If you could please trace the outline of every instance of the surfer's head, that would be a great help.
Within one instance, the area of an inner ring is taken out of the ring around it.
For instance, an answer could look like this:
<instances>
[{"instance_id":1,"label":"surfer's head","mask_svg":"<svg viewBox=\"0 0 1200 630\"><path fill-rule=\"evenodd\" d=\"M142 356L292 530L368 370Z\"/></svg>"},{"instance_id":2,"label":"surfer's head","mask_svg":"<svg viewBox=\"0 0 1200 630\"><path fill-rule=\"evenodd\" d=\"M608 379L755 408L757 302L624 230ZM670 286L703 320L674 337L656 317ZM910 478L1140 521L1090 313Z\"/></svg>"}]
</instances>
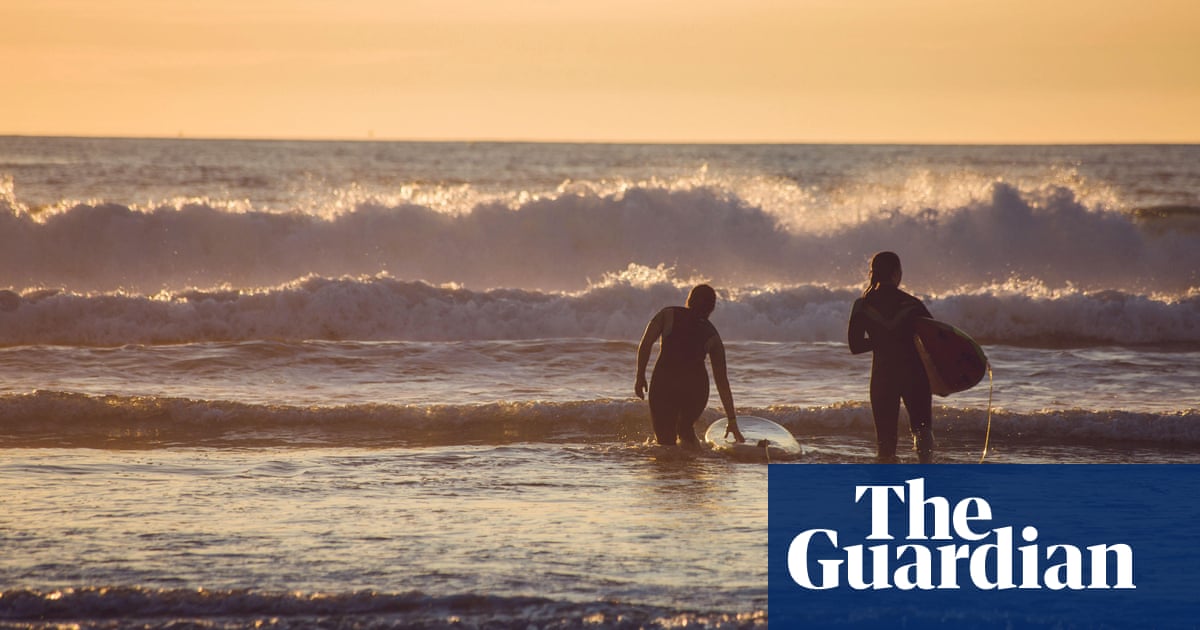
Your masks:
<instances>
[{"instance_id":1,"label":"surfer's head","mask_svg":"<svg viewBox=\"0 0 1200 630\"><path fill-rule=\"evenodd\" d=\"M710 286L706 284L700 284L693 288L687 297L686 306L690 309L705 317L711 314L715 308L716 302L716 294L714 289Z\"/></svg>"},{"instance_id":2,"label":"surfer's head","mask_svg":"<svg viewBox=\"0 0 1200 630\"><path fill-rule=\"evenodd\" d=\"M867 293L885 284L892 285L898 285L902 274L901 264L898 255L890 251L884 251L876 254L871 260L869 272L869 284Z\"/></svg>"}]
</instances>

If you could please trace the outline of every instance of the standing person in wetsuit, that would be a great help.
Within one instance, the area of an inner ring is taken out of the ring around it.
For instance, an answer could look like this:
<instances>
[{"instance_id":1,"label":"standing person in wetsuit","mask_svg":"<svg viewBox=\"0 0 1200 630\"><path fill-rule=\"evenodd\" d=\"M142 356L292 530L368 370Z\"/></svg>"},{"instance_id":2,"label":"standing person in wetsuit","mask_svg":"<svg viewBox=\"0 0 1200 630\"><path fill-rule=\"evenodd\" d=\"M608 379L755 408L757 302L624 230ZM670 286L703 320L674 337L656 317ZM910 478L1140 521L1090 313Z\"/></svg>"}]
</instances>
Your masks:
<instances>
[{"instance_id":1,"label":"standing person in wetsuit","mask_svg":"<svg viewBox=\"0 0 1200 630\"><path fill-rule=\"evenodd\" d=\"M853 305L848 327L849 348L853 354L873 352L870 386L870 399L877 437L877 462L895 464L898 436L899 405L902 400L908 413L910 428L920 463L932 462L933 443L930 384L914 342L914 321L920 317L931 318L930 313L919 299L899 289L902 273L899 256L892 252L879 252L871 261L868 289Z\"/></svg>"},{"instance_id":2,"label":"standing person in wetsuit","mask_svg":"<svg viewBox=\"0 0 1200 630\"><path fill-rule=\"evenodd\" d=\"M649 405L658 444L669 446L681 441L684 446L699 447L693 425L707 407L709 377L704 363L706 356L712 362L714 379L728 420L726 436L732 433L739 443L745 441L737 425L733 399L727 377L724 346L716 328L707 319L716 306L716 293L710 285L702 284L693 288L687 298L686 307L666 307L655 315L647 326L639 346L635 392L639 398L644 398L647 387L645 373L653 345L661 337L662 343L649 386Z\"/></svg>"}]
</instances>

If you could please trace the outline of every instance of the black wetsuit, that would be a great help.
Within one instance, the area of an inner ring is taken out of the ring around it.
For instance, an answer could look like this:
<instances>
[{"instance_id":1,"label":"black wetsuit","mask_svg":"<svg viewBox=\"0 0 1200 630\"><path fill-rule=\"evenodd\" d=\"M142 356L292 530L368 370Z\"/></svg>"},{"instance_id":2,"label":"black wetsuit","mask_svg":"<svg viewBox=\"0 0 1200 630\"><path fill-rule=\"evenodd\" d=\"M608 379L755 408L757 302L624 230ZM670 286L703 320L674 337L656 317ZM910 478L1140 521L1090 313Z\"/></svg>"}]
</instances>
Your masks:
<instances>
[{"instance_id":1,"label":"black wetsuit","mask_svg":"<svg viewBox=\"0 0 1200 630\"><path fill-rule=\"evenodd\" d=\"M892 285L882 285L856 301L850 317L848 332L851 353L873 352L870 388L870 399L876 430L879 459L886 461L894 460L897 446L899 406L902 399L908 413L910 426L923 462L932 448L931 419L931 394L929 382L913 341L915 318L932 316L918 299Z\"/></svg>"},{"instance_id":2,"label":"black wetsuit","mask_svg":"<svg viewBox=\"0 0 1200 630\"><path fill-rule=\"evenodd\" d=\"M649 405L658 444L675 445L677 439L689 445L697 442L693 425L706 408L709 394L709 377L705 366L706 346L710 338L717 334L715 327L705 318L697 316L694 311L681 307L669 307L672 318L670 330L662 335L660 352L655 364L649 388Z\"/></svg>"}]
</instances>

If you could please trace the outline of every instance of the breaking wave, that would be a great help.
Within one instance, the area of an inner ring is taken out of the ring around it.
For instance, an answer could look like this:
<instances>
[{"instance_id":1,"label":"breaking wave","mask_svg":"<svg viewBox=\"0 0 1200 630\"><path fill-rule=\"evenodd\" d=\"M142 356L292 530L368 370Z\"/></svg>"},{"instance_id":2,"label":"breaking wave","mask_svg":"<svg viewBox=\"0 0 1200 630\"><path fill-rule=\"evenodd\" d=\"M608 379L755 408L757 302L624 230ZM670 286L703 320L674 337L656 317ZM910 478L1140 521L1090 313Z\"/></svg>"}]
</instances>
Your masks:
<instances>
[{"instance_id":1,"label":"breaking wave","mask_svg":"<svg viewBox=\"0 0 1200 630\"><path fill-rule=\"evenodd\" d=\"M147 396L98 396L48 391L0 396L0 446L127 448L160 448L182 446L418 446L459 444L575 441L600 444L615 441L645 443L651 437L647 405L637 400L598 400L563 402L533 401L435 405L366 404L339 406L288 406ZM1200 447L1200 410L1158 413L1074 409L1026 412L992 410L992 438L1047 444L1138 444L1185 448ZM874 436L869 404L857 402L815 407L783 406L741 408L738 413L770 418L800 435ZM939 407L934 409L940 434L974 440L983 435L989 419L988 409ZM698 424L704 426L721 416L715 409L707 410Z\"/></svg>"},{"instance_id":2,"label":"breaking wave","mask_svg":"<svg viewBox=\"0 0 1200 630\"><path fill-rule=\"evenodd\" d=\"M153 295L32 290L20 293L0 291L0 345L60 344L102 346L255 340L400 340L423 341L569 338L636 339L650 316L664 305L682 303L691 280L679 280L671 269L630 266L579 292L563 293L513 289L479 291L400 280L385 275L333 278L311 276L272 288L248 291L235 289L166 291ZM1151 296L1111 290L1051 289L1041 283L1012 281L977 289L925 296L926 303L937 318L954 323L983 343L1057 347L1067 345L1200 344L1200 289L1178 296ZM844 341L846 316L859 291L815 284L785 287L722 289L722 302L713 318L727 340L795 341Z\"/></svg>"},{"instance_id":3,"label":"breaking wave","mask_svg":"<svg viewBox=\"0 0 1200 630\"><path fill-rule=\"evenodd\" d=\"M827 208L769 209L717 184L702 182L687 186L644 184L609 191L580 186L516 202L484 201L456 214L412 201L392 204L363 200L335 213L257 211L214 201L181 201L144 209L111 203L78 204L55 211L32 212L0 196L0 265L11 287L59 287L82 292L123 290L142 294L210 286L270 287L307 275L332 277L387 274L434 284L455 283L483 289L504 287L543 291L579 291L609 272L633 264L652 268L662 264L725 286L820 284L842 288L861 284L869 255L884 248L899 251L906 264L906 283L922 292L946 292L1000 283L1017 276L1054 288L1111 289L1140 294L1180 294L1200 285L1200 255L1196 229L1154 228L1162 218L1108 207L1065 185L1025 190L1000 181L944 207L864 197L857 208L841 207L836 222L826 220Z\"/></svg>"}]
</instances>

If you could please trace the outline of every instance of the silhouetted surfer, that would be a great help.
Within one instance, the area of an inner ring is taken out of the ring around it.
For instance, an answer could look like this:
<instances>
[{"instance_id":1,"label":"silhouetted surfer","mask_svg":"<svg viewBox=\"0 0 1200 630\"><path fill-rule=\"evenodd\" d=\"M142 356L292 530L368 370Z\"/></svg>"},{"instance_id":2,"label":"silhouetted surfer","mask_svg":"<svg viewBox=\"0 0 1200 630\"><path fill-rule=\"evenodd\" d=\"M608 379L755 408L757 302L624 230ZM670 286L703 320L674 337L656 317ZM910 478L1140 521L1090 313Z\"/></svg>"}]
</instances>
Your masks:
<instances>
[{"instance_id":1,"label":"silhouetted surfer","mask_svg":"<svg viewBox=\"0 0 1200 630\"><path fill-rule=\"evenodd\" d=\"M745 441L737 425L733 399L727 377L724 346L716 329L707 319L716 306L716 294L711 286L702 284L693 288L687 298L686 307L666 307L656 314L647 326L639 346L635 394L644 399L647 386L645 374L653 344L661 338L662 344L649 387L649 404L657 441L662 445L674 445L679 441L688 446L699 446L693 426L707 406L709 392L707 371L704 362L706 357L712 362L713 376L728 420L727 437L731 432L739 442Z\"/></svg>"},{"instance_id":2,"label":"silhouetted surfer","mask_svg":"<svg viewBox=\"0 0 1200 630\"><path fill-rule=\"evenodd\" d=\"M931 421L931 393L929 381L914 344L913 321L919 317L932 317L919 299L899 289L902 273L899 256L892 252L879 252L871 261L868 289L853 305L848 327L848 340L851 353L873 352L870 386L870 399L877 436L877 460L884 463L896 463L899 406L902 399L908 413L910 426L920 461L926 463L932 462L933 439Z\"/></svg>"}]
</instances>

